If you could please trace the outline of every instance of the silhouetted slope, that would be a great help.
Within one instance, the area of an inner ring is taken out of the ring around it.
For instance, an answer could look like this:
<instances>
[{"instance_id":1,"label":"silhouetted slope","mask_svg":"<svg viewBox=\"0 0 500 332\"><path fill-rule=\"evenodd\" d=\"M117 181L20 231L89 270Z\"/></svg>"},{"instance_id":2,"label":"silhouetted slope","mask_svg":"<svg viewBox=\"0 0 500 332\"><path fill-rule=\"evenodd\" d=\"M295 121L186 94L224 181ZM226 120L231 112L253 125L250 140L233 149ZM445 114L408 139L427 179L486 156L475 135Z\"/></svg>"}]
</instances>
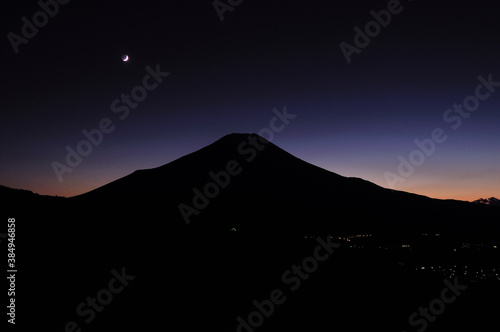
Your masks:
<instances>
[{"instance_id":1,"label":"silhouetted slope","mask_svg":"<svg viewBox=\"0 0 500 332\"><path fill-rule=\"evenodd\" d=\"M367 181L357 178L347 178L312 165L295 157L269 142L262 147L252 148L249 139L259 142L256 134L230 134L204 148L158 168L137 171L129 175L71 200L91 206L105 206L113 202L130 211L140 211L144 215L162 215L166 223L175 228L185 228L186 223L179 209L181 202L193 208L194 187L203 193L206 183L216 183L209 174L225 170L228 162L236 161L241 172L231 177L229 183L224 189L219 187L219 193L209 200L208 206L191 215L189 227L194 229L221 230L235 227L244 231L275 234L336 231L379 231L402 232L429 229L444 231L472 233L479 229L484 233L484 228L496 230L499 213L468 202L432 199L424 196L385 189Z\"/></svg>"}]
</instances>

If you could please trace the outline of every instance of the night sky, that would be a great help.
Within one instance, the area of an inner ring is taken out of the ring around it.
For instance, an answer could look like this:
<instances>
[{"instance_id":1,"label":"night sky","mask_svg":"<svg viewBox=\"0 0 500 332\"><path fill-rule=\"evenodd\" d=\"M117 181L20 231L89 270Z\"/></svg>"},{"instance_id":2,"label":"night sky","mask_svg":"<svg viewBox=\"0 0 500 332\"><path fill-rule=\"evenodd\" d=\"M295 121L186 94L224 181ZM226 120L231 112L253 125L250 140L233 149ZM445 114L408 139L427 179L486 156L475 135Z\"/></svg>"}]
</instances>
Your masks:
<instances>
[{"instance_id":1,"label":"night sky","mask_svg":"<svg viewBox=\"0 0 500 332\"><path fill-rule=\"evenodd\" d=\"M23 17L33 23L33 15L42 10L40 4L33 0L2 3L1 14L2 41L1 46L2 110L0 114L0 184L50 195L71 196L83 193L129 174L135 170L160 166L207 145L227 134L235 132L257 133L269 125L275 109L297 115L282 131L274 135L273 142L299 158L342 175L359 177L388 188L387 171L399 177L393 188L439 198L473 200L481 197L500 196L500 83L479 87L481 77L487 81L500 82L500 28L495 2L450 2L417 0L393 1L296 1L220 0L221 6L237 5L219 16L212 1L71 1L61 5L53 16L35 15L41 25L35 35L20 42L12 34L23 37ZM104 119L105 132L100 143L59 181L53 166L55 162L66 165L67 146L76 150L79 142L86 139L82 131L98 128ZM340 46L343 42L355 47L356 26L363 32L367 23L375 20L370 11L378 12L389 8L395 12L385 27L371 23L370 42L358 38L358 47L348 62ZM418 149L415 140L428 143L437 127L441 129L441 143L426 146L428 155ZM476 111L447 112L466 101ZM133 92L141 101L127 104L120 98ZM411 157L416 163L412 172L399 164ZM130 61L122 62L122 54L129 54ZM158 70L157 80L150 75Z\"/></svg>"}]
</instances>

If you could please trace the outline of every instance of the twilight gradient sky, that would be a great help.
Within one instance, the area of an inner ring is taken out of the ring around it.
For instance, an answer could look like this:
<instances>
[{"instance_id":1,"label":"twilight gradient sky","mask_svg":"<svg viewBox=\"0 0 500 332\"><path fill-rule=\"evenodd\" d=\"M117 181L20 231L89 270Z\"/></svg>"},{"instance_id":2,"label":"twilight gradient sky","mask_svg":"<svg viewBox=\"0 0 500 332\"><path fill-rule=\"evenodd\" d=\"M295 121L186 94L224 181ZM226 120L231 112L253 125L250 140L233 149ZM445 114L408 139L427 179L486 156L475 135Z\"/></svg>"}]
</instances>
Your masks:
<instances>
[{"instance_id":1,"label":"twilight gradient sky","mask_svg":"<svg viewBox=\"0 0 500 332\"><path fill-rule=\"evenodd\" d=\"M157 167L198 149L231 132L257 132L268 125L273 116L272 109L285 107L297 116L272 142L302 159L342 175L360 177L388 188L384 172L398 174L399 156L406 158L417 148L413 140L430 138L434 128L442 128L448 138L409 176L393 188L438 198L473 199L500 195L500 88L479 104L479 108L455 130L443 118L444 112L475 93L479 75L500 82L500 28L494 2L401 1L401 10L348 64L339 46L342 41L353 45L356 25L364 30L365 24L373 19L369 11L387 9L388 1L305 1L244 0L221 21L211 1L71 1L60 8L27 44L21 44L16 55L8 37L9 32L21 35L24 15L30 20L40 7L36 0L2 3L2 111L0 115L0 184L44 194L70 196L83 193L140 169ZM60 183L51 165L53 161L65 163L67 144L74 149L84 137L81 131L97 128L102 118L110 118L115 128L71 173L65 173ZM142 83L148 66L157 67L170 74L122 120L111 109L112 102ZM121 56L128 53L132 61L123 64Z\"/></svg>"}]
</instances>

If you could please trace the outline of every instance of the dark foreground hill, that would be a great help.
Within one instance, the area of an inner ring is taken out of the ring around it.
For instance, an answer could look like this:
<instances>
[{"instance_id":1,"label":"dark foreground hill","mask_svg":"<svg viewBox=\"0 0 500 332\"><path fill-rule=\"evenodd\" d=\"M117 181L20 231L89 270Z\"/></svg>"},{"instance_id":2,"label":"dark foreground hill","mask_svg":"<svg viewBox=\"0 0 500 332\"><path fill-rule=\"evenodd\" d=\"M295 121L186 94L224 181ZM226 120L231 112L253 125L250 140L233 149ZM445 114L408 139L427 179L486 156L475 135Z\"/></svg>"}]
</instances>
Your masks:
<instances>
[{"instance_id":1,"label":"dark foreground hill","mask_svg":"<svg viewBox=\"0 0 500 332\"><path fill-rule=\"evenodd\" d=\"M207 329L226 331L328 330L349 331L381 330L390 331L415 331L424 325L410 326L408 320L411 314L441 295L445 282L440 276L419 273L397 262L393 256L381 251L352 250L347 242L338 240L337 235L374 234L394 239L424 232L448 234L460 241L498 241L500 208L452 200L438 200L418 195L385 189L359 178L346 178L303 161L255 135L231 134L200 150L158 168L138 171L85 194L67 199L39 196L29 192L0 188L6 217L17 217L20 272L18 303L24 303L24 315L19 314L20 325L34 322L47 331L77 331L75 323L84 331L178 329L189 331ZM427 331L444 331L465 328L472 330L486 324L498 307L489 305L492 298L498 304L499 294L484 286L470 285L469 291L458 297L428 326ZM108 289L120 287L109 281L121 272L131 277L120 291L113 295ZM318 245L336 239L341 244L337 249ZM100 298L94 308L89 302L94 297ZM280 303L269 306L271 297Z\"/></svg>"}]
</instances>

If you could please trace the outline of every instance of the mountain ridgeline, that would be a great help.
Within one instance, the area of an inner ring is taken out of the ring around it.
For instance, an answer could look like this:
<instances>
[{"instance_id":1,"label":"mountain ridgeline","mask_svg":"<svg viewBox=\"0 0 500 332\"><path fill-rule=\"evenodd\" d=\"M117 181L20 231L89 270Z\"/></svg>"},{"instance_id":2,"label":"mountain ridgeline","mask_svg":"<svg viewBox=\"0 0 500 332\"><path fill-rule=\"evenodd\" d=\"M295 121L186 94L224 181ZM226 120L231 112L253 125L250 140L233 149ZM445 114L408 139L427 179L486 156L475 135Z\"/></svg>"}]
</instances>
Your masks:
<instances>
[{"instance_id":1,"label":"mountain ridgeline","mask_svg":"<svg viewBox=\"0 0 500 332\"><path fill-rule=\"evenodd\" d=\"M179 227L215 231L222 231L234 228L248 233L291 234L364 231L397 233L413 231L462 232L470 235L476 233L485 234L485 229L498 230L499 210L462 201L432 199L424 196L386 189L359 178L347 178L320 168L297 158L256 134L230 134L204 148L158 168L137 171L125 177L70 200L94 206L112 201L119 202L129 209L138 209L145 213L164 216L164 222L175 228Z\"/></svg>"},{"instance_id":2,"label":"mountain ridgeline","mask_svg":"<svg viewBox=\"0 0 500 332\"><path fill-rule=\"evenodd\" d=\"M467 234L498 235L500 208L456 200L441 200L395 190L386 189L359 178L347 178L315 166L297 158L256 134L230 134L199 150L160 167L138 171L84 194L63 200L55 198L51 203L57 205L56 210L80 211L102 217L108 220L133 216L155 219L161 218L161 223L167 233L186 230L195 231L223 232L233 229L250 234L264 234L299 235L315 233L376 232L400 233L413 232L446 232ZM7 201L25 200L27 196L12 192L4 195ZM48 197L39 197L43 205L47 205ZM31 202L38 197L27 197Z\"/></svg>"}]
</instances>

